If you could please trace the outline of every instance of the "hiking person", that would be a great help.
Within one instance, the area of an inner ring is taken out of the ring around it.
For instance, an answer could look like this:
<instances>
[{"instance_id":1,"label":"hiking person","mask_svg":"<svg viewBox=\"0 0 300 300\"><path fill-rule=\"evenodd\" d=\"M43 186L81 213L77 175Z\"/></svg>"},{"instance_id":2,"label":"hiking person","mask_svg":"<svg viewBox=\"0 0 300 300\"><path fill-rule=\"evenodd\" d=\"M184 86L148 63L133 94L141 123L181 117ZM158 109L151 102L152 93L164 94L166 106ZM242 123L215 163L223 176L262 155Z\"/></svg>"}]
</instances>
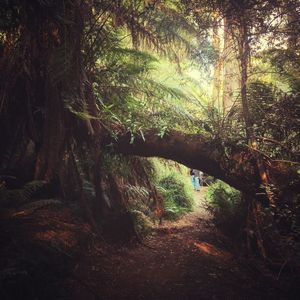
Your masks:
<instances>
[{"instance_id":1,"label":"hiking person","mask_svg":"<svg viewBox=\"0 0 300 300\"><path fill-rule=\"evenodd\" d=\"M195 169L190 169L190 174L193 187L194 190L199 191L200 191L199 173L199 172L201 172Z\"/></svg>"}]
</instances>

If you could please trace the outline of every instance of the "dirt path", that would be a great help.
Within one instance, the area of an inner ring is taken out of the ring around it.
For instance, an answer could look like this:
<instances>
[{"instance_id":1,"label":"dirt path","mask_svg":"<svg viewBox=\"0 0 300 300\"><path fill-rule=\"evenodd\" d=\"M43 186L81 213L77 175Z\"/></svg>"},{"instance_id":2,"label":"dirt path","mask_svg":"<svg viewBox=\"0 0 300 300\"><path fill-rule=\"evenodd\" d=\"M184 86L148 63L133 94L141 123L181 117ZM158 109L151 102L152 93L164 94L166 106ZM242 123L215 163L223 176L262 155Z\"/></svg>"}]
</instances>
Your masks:
<instances>
[{"instance_id":1,"label":"dirt path","mask_svg":"<svg viewBox=\"0 0 300 300\"><path fill-rule=\"evenodd\" d=\"M195 211L185 216L177 222L166 222L161 226L154 227L153 234L144 242L152 248L141 245L116 249L112 249L109 255L104 260L100 252L101 259L97 260L94 256L90 262L85 262L85 277L92 292L90 296L80 296L80 291L76 291L75 299L97 299L96 295L101 295L98 299L151 299L155 300L162 299L286 299L280 296L280 292L275 290L273 285L265 278L259 278L258 273L235 258L225 239L213 226L208 213L203 207L203 197L204 191L195 194L196 204Z\"/></svg>"}]
</instances>

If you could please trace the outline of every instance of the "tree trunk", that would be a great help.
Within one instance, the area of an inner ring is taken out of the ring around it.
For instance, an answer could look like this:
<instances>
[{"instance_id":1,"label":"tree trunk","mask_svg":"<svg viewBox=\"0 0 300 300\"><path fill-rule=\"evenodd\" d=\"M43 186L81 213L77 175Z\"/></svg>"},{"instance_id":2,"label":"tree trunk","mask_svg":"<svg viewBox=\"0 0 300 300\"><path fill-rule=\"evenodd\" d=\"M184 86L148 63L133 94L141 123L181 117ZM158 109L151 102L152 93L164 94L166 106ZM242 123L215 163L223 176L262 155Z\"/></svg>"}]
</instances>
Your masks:
<instances>
[{"instance_id":1,"label":"tree trunk","mask_svg":"<svg viewBox=\"0 0 300 300\"><path fill-rule=\"evenodd\" d=\"M213 30L213 46L215 50L216 50L218 54L218 58L215 63L214 67L213 80L212 95L212 99L214 104L217 104L219 111L221 107L220 103L222 90L221 81L223 63L222 50L221 39L222 35L220 31L220 27L218 23L214 25Z\"/></svg>"},{"instance_id":2,"label":"tree trunk","mask_svg":"<svg viewBox=\"0 0 300 300\"><path fill-rule=\"evenodd\" d=\"M225 114L231 109L238 97L240 91L241 79L238 57L238 52L235 39L234 38L235 30L230 23L231 22L226 16L224 19L224 38L223 61L223 109Z\"/></svg>"}]
</instances>

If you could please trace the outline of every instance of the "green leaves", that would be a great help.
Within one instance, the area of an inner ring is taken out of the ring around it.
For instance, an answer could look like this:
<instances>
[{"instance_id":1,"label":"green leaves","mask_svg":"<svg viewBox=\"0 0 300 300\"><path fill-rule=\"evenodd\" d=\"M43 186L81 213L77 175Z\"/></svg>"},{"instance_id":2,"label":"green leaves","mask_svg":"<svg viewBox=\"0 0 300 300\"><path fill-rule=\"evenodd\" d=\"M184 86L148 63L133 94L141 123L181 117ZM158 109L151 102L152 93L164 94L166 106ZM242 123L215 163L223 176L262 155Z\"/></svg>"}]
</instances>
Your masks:
<instances>
[{"instance_id":1,"label":"green leaves","mask_svg":"<svg viewBox=\"0 0 300 300\"><path fill-rule=\"evenodd\" d=\"M166 214L166 218L175 219L184 213L188 212L192 209L193 201L191 195L186 192L185 182L181 180L181 179L175 172L161 179L159 183L158 190L164 198L164 203Z\"/></svg>"},{"instance_id":2,"label":"green leaves","mask_svg":"<svg viewBox=\"0 0 300 300\"><path fill-rule=\"evenodd\" d=\"M159 137L164 138L162 137L166 134L168 127L167 125L163 126L162 126L159 131L158 134Z\"/></svg>"}]
</instances>

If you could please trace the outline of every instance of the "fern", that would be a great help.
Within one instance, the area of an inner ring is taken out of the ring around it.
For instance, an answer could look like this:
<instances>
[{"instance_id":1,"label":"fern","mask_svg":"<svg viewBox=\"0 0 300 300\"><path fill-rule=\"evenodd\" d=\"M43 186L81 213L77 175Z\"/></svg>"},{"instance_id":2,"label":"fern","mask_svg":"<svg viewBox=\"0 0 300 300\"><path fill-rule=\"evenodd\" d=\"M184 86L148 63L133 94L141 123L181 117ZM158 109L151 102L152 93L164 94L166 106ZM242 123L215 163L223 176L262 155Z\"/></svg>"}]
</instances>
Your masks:
<instances>
[{"instance_id":1,"label":"fern","mask_svg":"<svg viewBox=\"0 0 300 300\"><path fill-rule=\"evenodd\" d=\"M128 197L135 198L144 199L148 197L149 197L149 193L148 189L142 186L138 186L127 184L126 187L126 195L127 193Z\"/></svg>"},{"instance_id":2,"label":"fern","mask_svg":"<svg viewBox=\"0 0 300 300\"><path fill-rule=\"evenodd\" d=\"M34 193L38 191L45 186L46 183L43 181L32 181L30 182L25 184L22 188L18 189L8 189L2 184L0 188L0 205L3 206L11 206L16 207L25 203L32 201L32 197Z\"/></svg>"},{"instance_id":3,"label":"fern","mask_svg":"<svg viewBox=\"0 0 300 300\"><path fill-rule=\"evenodd\" d=\"M26 209L37 209L52 205L58 206L62 205L62 202L60 200L56 199L44 199L36 201L35 201L24 205L19 208L23 210Z\"/></svg>"}]
</instances>

